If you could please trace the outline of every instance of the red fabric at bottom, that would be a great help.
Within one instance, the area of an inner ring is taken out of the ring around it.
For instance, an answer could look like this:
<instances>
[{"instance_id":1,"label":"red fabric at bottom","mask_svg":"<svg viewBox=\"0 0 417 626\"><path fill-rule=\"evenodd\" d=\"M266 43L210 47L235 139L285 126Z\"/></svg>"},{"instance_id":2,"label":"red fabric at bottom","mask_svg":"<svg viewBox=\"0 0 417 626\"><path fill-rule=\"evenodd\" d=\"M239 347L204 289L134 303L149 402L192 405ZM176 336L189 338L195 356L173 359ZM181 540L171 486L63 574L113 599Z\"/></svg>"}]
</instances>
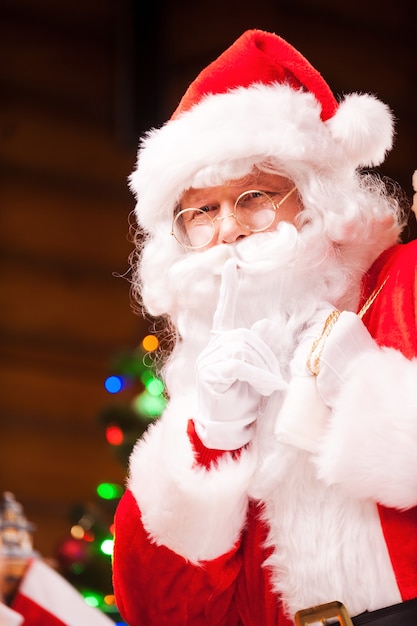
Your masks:
<instances>
[{"instance_id":1,"label":"red fabric at bottom","mask_svg":"<svg viewBox=\"0 0 417 626\"><path fill-rule=\"evenodd\" d=\"M417 507L401 512L380 506L379 510L381 522L388 549L403 601L414 599L416 595L417 586L416 577L417 566L415 558L410 558L410 555L417 555L417 535L415 531L417 524Z\"/></svg>"},{"instance_id":2,"label":"red fabric at bottom","mask_svg":"<svg viewBox=\"0 0 417 626\"><path fill-rule=\"evenodd\" d=\"M66 626L63 622L45 609L24 595L18 593L13 602L12 609L24 617L24 621L23 626Z\"/></svg>"}]
</instances>

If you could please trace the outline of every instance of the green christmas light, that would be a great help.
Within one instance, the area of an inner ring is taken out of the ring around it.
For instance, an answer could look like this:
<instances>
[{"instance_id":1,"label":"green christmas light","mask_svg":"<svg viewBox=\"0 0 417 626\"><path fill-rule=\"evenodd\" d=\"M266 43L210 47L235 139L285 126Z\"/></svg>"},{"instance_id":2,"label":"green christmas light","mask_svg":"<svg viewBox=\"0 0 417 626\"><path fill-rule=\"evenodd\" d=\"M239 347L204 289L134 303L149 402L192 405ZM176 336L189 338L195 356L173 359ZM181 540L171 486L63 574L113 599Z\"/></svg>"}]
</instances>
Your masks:
<instances>
[{"instance_id":1,"label":"green christmas light","mask_svg":"<svg viewBox=\"0 0 417 626\"><path fill-rule=\"evenodd\" d=\"M103 554L110 556L113 554L114 540L112 539L106 539L101 543L100 547L100 551L101 550Z\"/></svg>"},{"instance_id":2,"label":"green christmas light","mask_svg":"<svg viewBox=\"0 0 417 626\"><path fill-rule=\"evenodd\" d=\"M123 490L121 486L117 484L104 482L97 485L97 492L99 496L103 499L108 500L115 499L121 497Z\"/></svg>"},{"instance_id":3,"label":"green christmas light","mask_svg":"<svg viewBox=\"0 0 417 626\"><path fill-rule=\"evenodd\" d=\"M150 369L147 369L141 374L140 378L143 384L146 386L149 381L154 378L154 375Z\"/></svg>"},{"instance_id":4,"label":"green christmas light","mask_svg":"<svg viewBox=\"0 0 417 626\"><path fill-rule=\"evenodd\" d=\"M93 592L87 591L82 591L82 594L86 603L90 606L95 607L99 607L102 601L102 596Z\"/></svg>"},{"instance_id":5,"label":"green christmas light","mask_svg":"<svg viewBox=\"0 0 417 626\"><path fill-rule=\"evenodd\" d=\"M164 409L166 404L166 400L161 396L156 396L152 395L146 390L135 398L133 402L134 407L137 411L140 414L151 417L156 417L160 416Z\"/></svg>"},{"instance_id":6,"label":"green christmas light","mask_svg":"<svg viewBox=\"0 0 417 626\"><path fill-rule=\"evenodd\" d=\"M145 385L148 392L153 396L159 396L163 393L164 389L164 385L162 381L158 378L154 377L151 377L150 379L146 381Z\"/></svg>"}]
</instances>

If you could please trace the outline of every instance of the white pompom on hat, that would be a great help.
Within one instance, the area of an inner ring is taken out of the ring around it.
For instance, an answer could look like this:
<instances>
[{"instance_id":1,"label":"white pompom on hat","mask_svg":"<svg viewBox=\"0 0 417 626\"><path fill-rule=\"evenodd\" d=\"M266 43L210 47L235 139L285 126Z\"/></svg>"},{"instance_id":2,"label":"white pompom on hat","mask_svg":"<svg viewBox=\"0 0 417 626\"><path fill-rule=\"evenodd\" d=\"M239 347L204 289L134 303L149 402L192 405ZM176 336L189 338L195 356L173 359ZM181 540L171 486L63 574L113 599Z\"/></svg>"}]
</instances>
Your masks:
<instances>
[{"instance_id":1,"label":"white pompom on hat","mask_svg":"<svg viewBox=\"0 0 417 626\"><path fill-rule=\"evenodd\" d=\"M130 177L131 187L138 199L136 211L139 224L150 233L169 228L174 209L185 189L197 185L200 174L223 163L244 160L250 165L273 159L286 165L301 161L319 173L333 170L337 167L355 169L380 164L392 145L394 131L392 114L388 107L371 94L349 94L339 104L321 74L294 48L278 35L258 30L249 30L244 33L222 54L202 71L190 85L173 115L161 128L151 130L141 141L136 169Z\"/></svg>"}]
</instances>

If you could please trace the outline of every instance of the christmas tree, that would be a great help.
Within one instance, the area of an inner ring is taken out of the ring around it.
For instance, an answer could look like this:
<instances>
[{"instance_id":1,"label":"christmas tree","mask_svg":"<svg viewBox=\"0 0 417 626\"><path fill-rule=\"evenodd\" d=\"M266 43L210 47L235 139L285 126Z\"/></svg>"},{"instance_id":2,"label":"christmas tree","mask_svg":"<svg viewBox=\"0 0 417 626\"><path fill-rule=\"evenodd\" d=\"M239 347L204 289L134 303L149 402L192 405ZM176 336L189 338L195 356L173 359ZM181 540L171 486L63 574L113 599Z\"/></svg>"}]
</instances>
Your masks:
<instances>
[{"instance_id":1,"label":"christmas tree","mask_svg":"<svg viewBox=\"0 0 417 626\"><path fill-rule=\"evenodd\" d=\"M112 589L112 575L111 562L114 532L113 525L114 513L124 488L118 484L104 482L97 485L94 502L74 506L69 523L69 535L59 545L57 557L61 573L83 595L87 603L102 610L120 626L124 624L118 612ZM107 444L120 462L126 467L129 456L135 443L152 423L161 415L166 403L164 384L156 374L155 356L159 343L156 335L147 335L137 349L125 351L116 356L110 366L110 372L104 383L104 387L112 399L101 411L98 417Z\"/></svg>"}]
</instances>

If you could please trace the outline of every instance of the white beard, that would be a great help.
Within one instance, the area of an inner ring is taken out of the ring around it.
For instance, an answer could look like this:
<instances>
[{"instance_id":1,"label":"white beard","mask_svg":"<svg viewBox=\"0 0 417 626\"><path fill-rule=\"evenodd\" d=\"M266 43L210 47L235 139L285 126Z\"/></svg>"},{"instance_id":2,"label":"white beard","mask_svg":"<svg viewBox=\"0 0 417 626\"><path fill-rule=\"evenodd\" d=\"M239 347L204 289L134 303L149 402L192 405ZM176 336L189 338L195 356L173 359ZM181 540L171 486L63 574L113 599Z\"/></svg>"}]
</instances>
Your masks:
<instances>
[{"instance_id":1,"label":"white beard","mask_svg":"<svg viewBox=\"0 0 417 626\"><path fill-rule=\"evenodd\" d=\"M270 320L268 337L263 337L277 356L284 373L294 350L298 333L320 303L327 302L339 307L355 308L359 295L359 277L355 277L355 287L352 291L352 273L341 267L338 251L326 240L308 227L299 232L290 224L282 221L274 232L255 234L234 244L216 246L206 251L182 256L170 269L168 276L174 311L171 318L178 331L180 339L165 369L164 374L170 395L184 392L184 382L186 378L188 390L193 384L193 375L195 359L208 342L218 300L222 269L229 258L237 259L239 286L233 327L250 327L258 320L265 319ZM346 299L348 287L351 295Z\"/></svg>"}]
</instances>

